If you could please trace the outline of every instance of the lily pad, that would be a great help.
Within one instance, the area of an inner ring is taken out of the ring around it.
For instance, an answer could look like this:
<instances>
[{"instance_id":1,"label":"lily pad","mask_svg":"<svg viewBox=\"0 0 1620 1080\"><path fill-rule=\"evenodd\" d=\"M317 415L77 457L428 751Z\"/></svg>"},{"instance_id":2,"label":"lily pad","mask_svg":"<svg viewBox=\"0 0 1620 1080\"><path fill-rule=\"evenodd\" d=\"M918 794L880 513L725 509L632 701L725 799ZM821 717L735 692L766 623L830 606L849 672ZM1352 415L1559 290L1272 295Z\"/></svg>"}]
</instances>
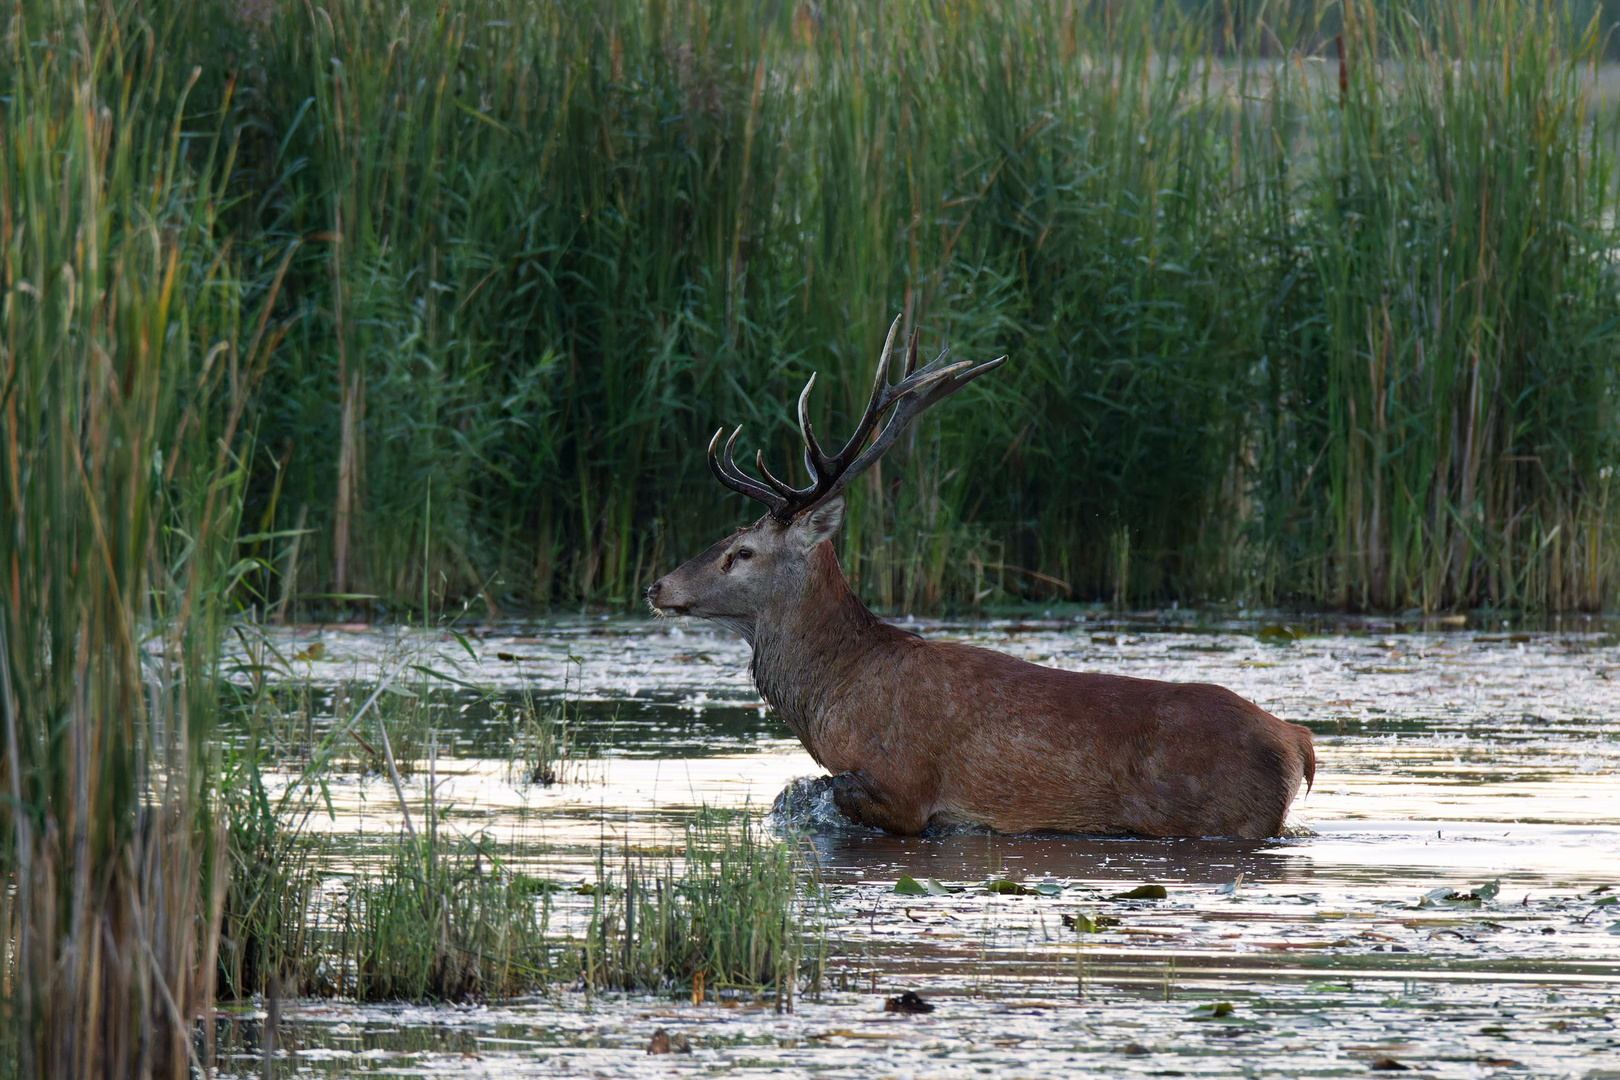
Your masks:
<instances>
[{"instance_id":1,"label":"lily pad","mask_svg":"<svg viewBox=\"0 0 1620 1080\"><path fill-rule=\"evenodd\" d=\"M1231 1002L1222 1001L1203 1004L1194 1008L1189 1015L1195 1019L1206 1019L1224 1017L1230 1015L1235 1009Z\"/></svg>"},{"instance_id":2,"label":"lily pad","mask_svg":"<svg viewBox=\"0 0 1620 1080\"><path fill-rule=\"evenodd\" d=\"M1306 989L1307 993L1315 994L1334 993L1344 993L1353 992L1353 988L1349 983L1326 981L1317 981L1309 984Z\"/></svg>"},{"instance_id":3,"label":"lily pad","mask_svg":"<svg viewBox=\"0 0 1620 1080\"><path fill-rule=\"evenodd\" d=\"M911 876L902 874L897 881L893 888L893 893L912 896L925 896L930 895L929 889Z\"/></svg>"},{"instance_id":4,"label":"lily pad","mask_svg":"<svg viewBox=\"0 0 1620 1080\"><path fill-rule=\"evenodd\" d=\"M1156 884L1147 884L1135 888L1123 893L1113 895L1109 899L1122 900L1158 900L1167 899L1168 893L1164 886Z\"/></svg>"},{"instance_id":5,"label":"lily pad","mask_svg":"<svg viewBox=\"0 0 1620 1080\"><path fill-rule=\"evenodd\" d=\"M567 882L550 879L533 877L522 874L514 874L511 879L510 887L514 893L521 895L535 895L569 891L579 887Z\"/></svg>"},{"instance_id":6,"label":"lily pad","mask_svg":"<svg viewBox=\"0 0 1620 1080\"><path fill-rule=\"evenodd\" d=\"M986 881L983 886L989 893L1001 895L1029 895L1037 891L1016 882L1004 879Z\"/></svg>"}]
</instances>

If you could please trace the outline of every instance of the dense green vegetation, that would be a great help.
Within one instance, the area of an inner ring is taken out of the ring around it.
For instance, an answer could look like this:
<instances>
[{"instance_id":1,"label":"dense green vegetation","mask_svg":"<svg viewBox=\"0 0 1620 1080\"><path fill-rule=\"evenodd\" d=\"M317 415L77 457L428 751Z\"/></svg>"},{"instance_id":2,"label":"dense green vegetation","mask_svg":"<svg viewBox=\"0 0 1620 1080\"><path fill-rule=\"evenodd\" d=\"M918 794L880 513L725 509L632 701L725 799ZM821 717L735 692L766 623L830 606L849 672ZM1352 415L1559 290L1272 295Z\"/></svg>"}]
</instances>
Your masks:
<instances>
[{"instance_id":1,"label":"dense green vegetation","mask_svg":"<svg viewBox=\"0 0 1620 1080\"><path fill-rule=\"evenodd\" d=\"M1013 364L931 416L855 493L845 560L865 596L882 606L927 609L1021 596L1317 604L1363 608L1595 607L1609 597L1615 569L1606 500L1615 323L1613 134L1592 91L1603 23L1508 0L1458 7L1147 7L1048 2L888 5L371 3L243 4L189 10L183 34L161 30L176 14L138 3L90 14L158 44L147 64L196 73L179 128L178 159L195 166L217 146L214 234L253 296L291 259L272 308L278 338L251 396L247 517L259 602L283 612L466 597L501 608L587 601L631 605L651 578L754 511L709 479L701 452L714 428L734 421L783 465L798 461L787 405L813 370L823 425L846 428L893 313L972 358L1010 352ZM30 3L13 37L16 77L71 55L74 9Z\"/></svg>"},{"instance_id":2,"label":"dense green vegetation","mask_svg":"<svg viewBox=\"0 0 1620 1080\"><path fill-rule=\"evenodd\" d=\"M1013 595L1290 601L1360 607L1593 606L1608 596L1613 570L1605 498L1615 303L1610 273L1613 144L1584 88L1600 25L1576 26L1536 5L1498 2L1421 14L1336 8L1174 12L1060 3L805 6L617 4L277 5L229 39L238 82L240 237L272 257L300 237L283 308L293 324L260 396L253 510L267 530L306 524L297 576L304 593L371 593L404 604L419 595L421 529L432 529L432 586L499 605L588 600L630 604L653 575L752 511L707 478L701 450L721 422L738 422L781 463L797 461L787 405L811 370L821 370L823 423L846 426L893 313L970 357L1012 353L1011 366L939 412L857 492L846 563L871 601L912 608Z\"/></svg>"}]
</instances>

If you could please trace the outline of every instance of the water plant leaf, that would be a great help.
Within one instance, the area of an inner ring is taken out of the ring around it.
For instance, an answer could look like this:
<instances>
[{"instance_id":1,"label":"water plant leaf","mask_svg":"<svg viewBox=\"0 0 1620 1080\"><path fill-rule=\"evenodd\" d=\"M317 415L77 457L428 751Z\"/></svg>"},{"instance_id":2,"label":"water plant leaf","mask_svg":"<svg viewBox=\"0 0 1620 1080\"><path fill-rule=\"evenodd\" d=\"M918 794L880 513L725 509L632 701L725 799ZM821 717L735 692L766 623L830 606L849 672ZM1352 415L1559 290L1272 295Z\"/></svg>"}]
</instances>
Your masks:
<instances>
[{"instance_id":1,"label":"water plant leaf","mask_svg":"<svg viewBox=\"0 0 1620 1080\"><path fill-rule=\"evenodd\" d=\"M1606 927L1607 932L1611 934L1620 934L1620 921L1617 921L1610 924Z\"/></svg>"},{"instance_id":2,"label":"water plant leaf","mask_svg":"<svg viewBox=\"0 0 1620 1080\"><path fill-rule=\"evenodd\" d=\"M682 1033L677 1033L672 1036L664 1028L657 1028L653 1034L645 1052L650 1055L660 1054L681 1053L690 1054L692 1050L687 1036Z\"/></svg>"},{"instance_id":3,"label":"water plant leaf","mask_svg":"<svg viewBox=\"0 0 1620 1080\"><path fill-rule=\"evenodd\" d=\"M1448 887L1437 887L1426 892L1418 902L1418 907L1440 906L1461 907L1480 907L1483 901L1495 896L1500 885L1493 883L1478 890L1465 893L1458 892ZM1489 896L1483 894L1488 890Z\"/></svg>"},{"instance_id":4,"label":"water plant leaf","mask_svg":"<svg viewBox=\"0 0 1620 1080\"><path fill-rule=\"evenodd\" d=\"M1498 894L1500 890L1500 879L1495 879L1490 882L1477 888L1474 893L1479 899L1488 902L1494 899Z\"/></svg>"},{"instance_id":5,"label":"water plant leaf","mask_svg":"<svg viewBox=\"0 0 1620 1080\"><path fill-rule=\"evenodd\" d=\"M468 640L461 632L452 628L448 631L458 643L459 643L473 661L477 663L478 657Z\"/></svg>"},{"instance_id":6,"label":"water plant leaf","mask_svg":"<svg viewBox=\"0 0 1620 1080\"><path fill-rule=\"evenodd\" d=\"M1620 903L1620 899L1611 895L1606 897L1602 897L1593 901L1593 906L1611 906Z\"/></svg>"},{"instance_id":7,"label":"water plant leaf","mask_svg":"<svg viewBox=\"0 0 1620 1080\"><path fill-rule=\"evenodd\" d=\"M931 877L925 881L925 887L929 895L938 896L944 896L963 891L961 887L954 887L948 886Z\"/></svg>"},{"instance_id":8,"label":"water plant leaf","mask_svg":"<svg viewBox=\"0 0 1620 1080\"><path fill-rule=\"evenodd\" d=\"M1353 987L1348 983L1338 983L1330 981L1317 981L1309 984L1306 989L1307 993L1315 994L1328 993L1353 992Z\"/></svg>"},{"instance_id":9,"label":"water plant leaf","mask_svg":"<svg viewBox=\"0 0 1620 1080\"><path fill-rule=\"evenodd\" d=\"M1243 880L1244 874L1240 872L1233 881L1220 885L1216 891L1219 894L1235 896Z\"/></svg>"},{"instance_id":10,"label":"water plant leaf","mask_svg":"<svg viewBox=\"0 0 1620 1080\"><path fill-rule=\"evenodd\" d=\"M1225 1017L1233 1013L1234 1007L1231 1002L1222 1001L1202 1004L1194 1008L1189 1015L1192 1019L1205 1019Z\"/></svg>"},{"instance_id":11,"label":"water plant leaf","mask_svg":"<svg viewBox=\"0 0 1620 1080\"><path fill-rule=\"evenodd\" d=\"M1065 927L1071 928L1081 933L1094 933L1107 928L1120 925L1120 920L1112 916L1079 913L1074 915L1068 914L1062 915L1062 922Z\"/></svg>"},{"instance_id":12,"label":"water plant leaf","mask_svg":"<svg viewBox=\"0 0 1620 1080\"><path fill-rule=\"evenodd\" d=\"M410 664L411 669L444 681L449 682L480 693L484 693L484 688L467 681L442 672L426 665L416 664Z\"/></svg>"},{"instance_id":13,"label":"water plant leaf","mask_svg":"<svg viewBox=\"0 0 1620 1080\"><path fill-rule=\"evenodd\" d=\"M892 891L897 894L913 896L923 896L930 895L928 888L909 875L902 874L896 882Z\"/></svg>"},{"instance_id":14,"label":"water plant leaf","mask_svg":"<svg viewBox=\"0 0 1620 1080\"><path fill-rule=\"evenodd\" d=\"M1156 884L1146 884L1122 893L1112 895L1109 899L1120 900L1128 900L1145 899L1158 900L1167 899L1168 893L1164 886Z\"/></svg>"},{"instance_id":15,"label":"water plant leaf","mask_svg":"<svg viewBox=\"0 0 1620 1080\"><path fill-rule=\"evenodd\" d=\"M1004 879L997 879L984 882L984 888L990 893L1000 895L1029 895L1036 891L1018 883Z\"/></svg>"},{"instance_id":16,"label":"water plant leaf","mask_svg":"<svg viewBox=\"0 0 1620 1080\"><path fill-rule=\"evenodd\" d=\"M1061 895L1063 891L1063 886L1054 882L1041 882L1034 886L1034 891L1040 895L1051 897Z\"/></svg>"},{"instance_id":17,"label":"water plant leaf","mask_svg":"<svg viewBox=\"0 0 1620 1080\"><path fill-rule=\"evenodd\" d=\"M567 891L578 887L554 879L538 878L519 873L512 876L509 888L519 895L533 895Z\"/></svg>"}]
</instances>

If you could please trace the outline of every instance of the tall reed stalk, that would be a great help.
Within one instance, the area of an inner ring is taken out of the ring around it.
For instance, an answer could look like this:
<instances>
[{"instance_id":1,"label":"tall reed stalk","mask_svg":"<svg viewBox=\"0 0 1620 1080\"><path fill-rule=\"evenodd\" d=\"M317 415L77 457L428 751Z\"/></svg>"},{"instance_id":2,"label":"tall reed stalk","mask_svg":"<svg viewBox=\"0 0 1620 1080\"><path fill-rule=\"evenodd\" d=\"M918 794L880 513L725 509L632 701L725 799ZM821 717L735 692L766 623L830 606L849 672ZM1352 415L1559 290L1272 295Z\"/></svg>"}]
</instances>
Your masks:
<instances>
[{"instance_id":1,"label":"tall reed stalk","mask_svg":"<svg viewBox=\"0 0 1620 1080\"><path fill-rule=\"evenodd\" d=\"M193 1065L194 1018L212 1002L226 855L215 811L215 660L226 604L240 571L235 555L247 403L277 341L266 320L274 298L261 290L257 323L247 319L238 259L218 228L236 146L224 121L232 86L183 61L187 41L210 25L202 13L154 12L29 0L9 12L0 77L0 539L0 708L4 721L0 921L5 927L0 1072L21 1076L185 1076Z\"/></svg>"},{"instance_id":2,"label":"tall reed stalk","mask_svg":"<svg viewBox=\"0 0 1620 1080\"><path fill-rule=\"evenodd\" d=\"M1299 232L1322 295L1326 423L1320 438L1330 496L1314 508L1320 534L1332 540L1320 593L1345 606L1437 608L1476 599L1537 608L1600 608L1611 593L1615 567L1606 491L1615 451L1612 414L1615 297L1610 251L1614 209L1613 128L1603 126L1584 88L1593 71L1573 59L1597 57L1602 27L1594 20L1567 50L1566 28L1551 8L1500 2L1438 9L1429 23L1377 18L1370 6L1348 6L1339 100L1321 93L1301 103L1322 164L1302 189L1309 227Z\"/></svg>"}]
</instances>

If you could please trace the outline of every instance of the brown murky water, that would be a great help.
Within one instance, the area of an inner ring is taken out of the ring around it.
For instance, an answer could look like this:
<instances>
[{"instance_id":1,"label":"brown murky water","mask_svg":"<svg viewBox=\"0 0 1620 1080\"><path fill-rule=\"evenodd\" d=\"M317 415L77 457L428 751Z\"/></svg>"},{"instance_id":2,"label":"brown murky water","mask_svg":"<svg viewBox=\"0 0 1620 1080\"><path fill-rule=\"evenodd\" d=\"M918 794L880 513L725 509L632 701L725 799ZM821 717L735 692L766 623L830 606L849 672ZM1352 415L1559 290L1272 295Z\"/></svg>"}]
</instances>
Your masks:
<instances>
[{"instance_id":1,"label":"brown murky water","mask_svg":"<svg viewBox=\"0 0 1620 1080\"><path fill-rule=\"evenodd\" d=\"M1601 620L1571 620L1529 633L1343 620L1188 622L1097 617L979 625L917 624L920 633L974 642L1054 666L1223 684L1317 734L1317 786L1293 811L1302 835L1272 842L1099 840L962 836L910 840L828 828L812 838L832 905L832 990L786 1014L741 1004L693 1006L655 997L557 997L474 1009L306 1004L289 1010L288 1067L327 1074L572 1075L809 1073L840 1076L1315 1075L1549 1076L1620 1080L1620 801L1620 641ZM439 796L456 831L490 836L546 876L591 878L602 840L666 846L697 806L767 807L790 780L819 770L750 688L747 644L696 623L584 618L481 630L462 641L410 632L288 629L276 641L320 714L384 674L419 664L468 683L575 703L569 782L547 787L514 785L505 756L509 731L468 693L436 700ZM400 828L399 806L387 779L349 774L332 783L335 815L315 825L351 837L356 860ZM899 875L965 886L998 876L1045 887L1031 896L991 895L980 887L933 897L895 894ZM883 995L915 988L938 1007L926 1017L882 1013ZM689 1035L694 1054L650 1057L643 1051L654 1027ZM255 1019L234 1021L240 1073L257 1072ZM1119 920L1082 937L1062 923L1077 912ZM1477 904L1423 898L1433 890L1468 892L1493 883ZM1167 887L1160 901L1114 898L1144 882ZM407 801L421 808L426 774L407 780Z\"/></svg>"}]
</instances>

